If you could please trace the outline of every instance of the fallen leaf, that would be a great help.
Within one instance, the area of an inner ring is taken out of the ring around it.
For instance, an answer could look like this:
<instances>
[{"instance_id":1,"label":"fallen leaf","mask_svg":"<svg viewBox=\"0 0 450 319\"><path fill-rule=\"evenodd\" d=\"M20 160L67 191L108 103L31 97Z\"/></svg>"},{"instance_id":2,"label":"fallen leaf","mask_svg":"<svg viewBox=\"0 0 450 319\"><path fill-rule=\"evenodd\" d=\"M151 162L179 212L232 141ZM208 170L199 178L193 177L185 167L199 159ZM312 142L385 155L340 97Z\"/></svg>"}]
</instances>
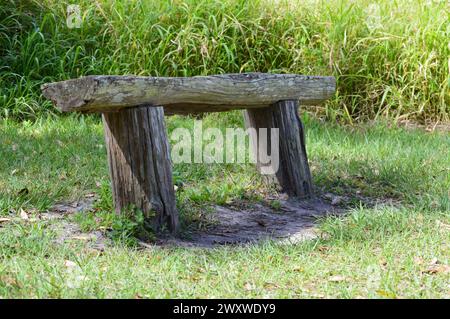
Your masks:
<instances>
[{"instance_id":1,"label":"fallen leaf","mask_svg":"<svg viewBox=\"0 0 450 319\"><path fill-rule=\"evenodd\" d=\"M70 260L65 260L64 264L66 268L70 269L71 268L77 267L77 264L74 262Z\"/></svg>"},{"instance_id":2,"label":"fallen leaf","mask_svg":"<svg viewBox=\"0 0 450 319\"><path fill-rule=\"evenodd\" d=\"M436 220L436 224L439 228L443 230L450 231L450 225L442 222L438 220Z\"/></svg>"},{"instance_id":3,"label":"fallen leaf","mask_svg":"<svg viewBox=\"0 0 450 319\"><path fill-rule=\"evenodd\" d=\"M55 213L48 212L50 213L44 213L40 214L40 218L44 220L60 219L64 217L63 216L59 214Z\"/></svg>"},{"instance_id":4,"label":"fallen leaf","mask_svg":"<svg viewBox=\"0 0 450 319\"><path fill-rule=\"evenodd\" d=\"M92 236L86 235L81 235L77 236L73 236L70 238L77 240L88 241L92 239Z\"/></svg>"},{"instance_id":5,"label":"fallen leaf","mask_svg":"<svg viewBox=\"0 0 450 319\"><path fill-rule=\"evenodd\" d=\"M20 213L20 218L24 220L28 220L29 218L27 213L21 208L20 207L19 215Z\"/></svg>"},{"instance_id":6,"label":"fallen leaf","mask_svg":"<svg viewBox=\"0 0 450 319\"><path fill-rule=\"evenodd\" d=\"M17 144L12 144L12 150L14 153L17 149Z\"/></svg>"},{"instance_id":7,"label":"fallen leaf","mask_svg":"<svg viewBox=\"0 0 450 319\"><path fill-rule=\"evenodd\" d=\"M267 283L264 283L264 288L268 290L275 290L279 288L279 286L277 284L269 282L265 282Z\"/></svg>"},{"instance_id":8,"label":"fallen leaf","mask_svg":"<svg viewBox=\"0 0 450 319\"><path fill-rule=\"evenodd\" d=\"M438 264L438 260L435 256L434 259L433 257L429 264L432 265Z\"/></svg>"},{"instance_id":9,"label":"fallen leaf","mask_svg":"<svg viewBox=\"0 0 450 319\"><path fill-rule=\"evenodd\" d=\"M334 275L329 277L328 281L333 282L338 282L347 281L347 278L345 276L339 275Z\"/></svg>"},{"instance_id":10,"label":"fallen leaf","mask_svg":"<svg viewBox=\"0 0 450 319\"><path fill-rule=\"evenodd\" d=\"M326 252L329 251L330 248L326 246L320 246L319 245L318 250L322 252Z\"/></svg>"},{"instance_id":11,"label":"fallen leaf","mask_svg":"<svg viewBox=\"0 0 450 319\"><path fill-rule=\"evenodd\" d=\"M4 276L0 276L0 282L2 282L8 286L18 286L18 284L15 278L9 276L3 275Z\"/></svg>"},{"instance_id":12,"label":"fallen leaf","mask_svg":"<svg viewBox=\"0 0 450 319\"><path fill-rule=\"evenodd\" d=\"M253 284L248 282L244 284L244 289L248 291L254 290L255 288Z\"/></svg>"},{"instance_id":13,"label":"fallen leaf","mask_svg":"<svg viewBox=\"0 0 450 319\"><path fill-rule=\"evenodd\" d=\"M431 274L440 274L438 273L446 274L450 272L450 266L443 264L432 264L426 269L422 271L422 273Z\"/></svg>"},{"instance_id":14,"label":"fallen leaf","mask_svg":"<svg viewBox=\"0 0 450 319\"><path fill-rule=\"evenodd\" d=\"M397 296L394 293L383 290L377 290L376 293L381 296L387 298L394 298Z\"/></svg>"},{"instance_id":15,"label":"fallen leaf","mask_svg":"<svg viewBox=\"0 0 450 319\"><path fill-rule=\"evenodd\" d=\"M11 221L11 219L9 218L0 218L0 223L5 223Z\"/></svg>"},{"instance_id":16,"label":"fallen leaf","mask_svg":"<svg viewBox=\"0 0 450 319\"><path fill-rule=\"evenodd\" d=\"M424 262L423 258L419 256L415 256L413 259L413 260L416 265L420 265L424 264Z\"/></svg>"}]
</instances>

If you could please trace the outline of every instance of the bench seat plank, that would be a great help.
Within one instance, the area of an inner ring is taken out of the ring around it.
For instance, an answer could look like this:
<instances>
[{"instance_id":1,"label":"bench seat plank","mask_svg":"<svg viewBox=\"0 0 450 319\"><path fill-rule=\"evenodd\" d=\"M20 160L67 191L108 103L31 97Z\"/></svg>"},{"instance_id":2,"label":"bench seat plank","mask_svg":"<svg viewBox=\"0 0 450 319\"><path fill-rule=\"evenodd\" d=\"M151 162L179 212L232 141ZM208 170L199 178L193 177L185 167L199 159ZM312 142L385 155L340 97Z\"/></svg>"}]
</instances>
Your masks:
<instances>
[{"instance_id":1,"label":"bench seat plank","mask_svg":"<svg viewBox=\"0 0 450 319\"><path fill-rule=\"evenodd\" d=\"M245 109L267 107L279 101L286 100L295 100L304 105L316 105L331 97L335 91L335 78L328 76L308 76L287 74L244 73L208 76L182 77L101 76L90 76L59 82L44 84L42 88L44 96L53 101L58 108L64 112L74 111L87 112L109 112L140 105L164 106L165 114L180 114L227 111L234 109Z\"/></svg>"}]
</instances>

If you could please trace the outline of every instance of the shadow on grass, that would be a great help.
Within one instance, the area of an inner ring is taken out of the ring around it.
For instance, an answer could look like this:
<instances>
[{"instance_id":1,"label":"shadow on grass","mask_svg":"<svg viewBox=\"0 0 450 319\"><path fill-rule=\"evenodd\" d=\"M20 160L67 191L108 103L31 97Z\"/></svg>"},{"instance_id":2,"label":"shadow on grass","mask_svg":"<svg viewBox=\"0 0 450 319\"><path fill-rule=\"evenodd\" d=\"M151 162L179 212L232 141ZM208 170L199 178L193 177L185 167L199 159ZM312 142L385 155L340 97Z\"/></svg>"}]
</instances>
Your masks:
<instances>
[{"instance_id":1,"label":"shadow on grass","mask_svg":"<svg viewBox=\"0 0 450 319\"><path fill-rule=\"evenodd\" d=\"M202 170L202 182L209 191L200 197L204 205L199 208L212 207L212 213L203 214L205 219L199 221L214 226L203 235L193 232L185 240L198 238L205 245L249 242L267 237L286 239L313 235L308 233L317 217L344 212L361 205L370 207L378 203L399 204L406 198L429 196L428 208L441 193L448 181L442 173L445 157L439 149L446 142L446 137L425 134L421 132L387 131L377 128L359 132L348 130L309 119L309 155L312 160L313 175L319 196L316 202L301 201L296 203L280 201L280 209L275 209L255 200L248 200L237 207L234 203L242 202L233 189L224 189L233 204L219 206L214 190L223 191L223 185L228 183L223 174L234 175L231 183L241 183L244 174L251 175L255 172L237 172L228 166L216 165L223 170L208 169ZM23 207L46 209L56 202L99 192L97 183L107 181L107 165L101 125L96 117L69 117L56 120L45 120L34 123L23 123L1 124L0 151L3 163L0 173L2 182L1 187L0 207L2 212ZM185 186L178 194L186 197L186 205L190 205L189 190L197 187L198 165L184 165L177 167L178 179L183 181ZM241 185L249 193L260 191L254 186ZM109 189L103 196L111 204L111 193ZM448 201L442 200L437 209L448 207ZM29 191L19 196L18 193L25 187ZM430 159L434 160L427 167L423 161ZM190 216L184 216L186 222L191 222ZM341 203L332 203L339 196Z\"/></svg>"}]
</instances>

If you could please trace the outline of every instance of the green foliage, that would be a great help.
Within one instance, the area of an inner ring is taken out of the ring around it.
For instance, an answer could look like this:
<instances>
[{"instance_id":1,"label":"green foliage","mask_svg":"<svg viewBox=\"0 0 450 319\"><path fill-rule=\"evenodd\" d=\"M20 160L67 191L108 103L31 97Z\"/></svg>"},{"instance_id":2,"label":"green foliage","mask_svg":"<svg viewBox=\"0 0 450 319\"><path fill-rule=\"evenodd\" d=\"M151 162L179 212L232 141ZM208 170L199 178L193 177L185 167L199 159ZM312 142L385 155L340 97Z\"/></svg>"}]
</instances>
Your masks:
<instances>
[{"instance_id":1,"label":"green foliage","mask_svg":"<svg viewBox=\"0 0 450 319\"><path fill-rule=\"evenodd\" d=\"M109 236L116 242L129 246L136 246L139 239L149 241L154 239L154 234L150 223L149 222L152 218L151 214L144 215L142 211L131 206L120 214L115 213L112 203L112 196L110 188L110 183L107 181L102 181L98 195L99 197L96 201L92 210L88 211L83 211L76 214L75 219L78 223L83 231L104 230L108 231Z\"/></svg>"},{"instance_id":2,"label":"green foliage","mask_svg":"<svg viewBox=\"0 0 450 319\"><path fill-rule=\"evenodd\" d=\"M250 1L226 0L125 1L121 0L77 1L83 14L83 21L80 29L69 29L65 21L67 1L5 0L0 6L0 117L32 118L40 114L56 111L40 96L39 87L42 83L93 74L128 74L162 76L185 76L252 71L327 75L331 74L337 77L338 87L336 96L318 111L329 119L349 121L386 117L395 120L412 119L421 120L449 120L450 84L448 58L450 51L448 44L450 34L448 5L446 1L361 1L340 0L299 2L263 0Z\"/></svg>"},{"instance_id":3,"label":"green foliage","mask_svg":"<svg viewBox=\"0 0 450 319\"><path fill-rule=\"evenodd\" d=\"M111 232L110 234L112 239L121 242L128 246L134 246L137 244L137 240L142 240L149 241L155 239L154 234L151 230L150 225L146 224L148 223L142 211L132 208L124 212L119 215L114 215L115 217L112 222Z\"/></svg>"}]
</instances>

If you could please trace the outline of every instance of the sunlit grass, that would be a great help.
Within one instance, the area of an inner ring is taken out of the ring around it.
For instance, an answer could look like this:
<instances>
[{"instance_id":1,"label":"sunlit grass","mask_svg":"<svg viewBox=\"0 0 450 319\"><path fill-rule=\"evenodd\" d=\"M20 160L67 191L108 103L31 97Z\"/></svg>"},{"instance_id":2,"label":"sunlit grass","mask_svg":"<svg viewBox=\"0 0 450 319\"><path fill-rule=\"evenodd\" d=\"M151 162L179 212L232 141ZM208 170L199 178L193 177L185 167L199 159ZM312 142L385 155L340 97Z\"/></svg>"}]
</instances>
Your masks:
<instances>
[{"instance_id":1,"label":"sunlit grass","mask_svg":"<svg viewBox=\"0 0 450 319\"><path fill-rule=\"evenodd\" d=\"M56 234L51 221L16 221L21 208L32 216L57 202L82 199L86 194L95 193L100 199L96 211L77 214L70 219L86 231L110 229L133 231L131 223L119 224L113 213L101 123L97 116L70 117L58 119L49 118L19 123L5 120L0 123L0 153L2 164L0 171L0 217L13 219L0 225L0 297L77 297L90 298L113 297L139 298L144 297L274 297L404 298L447 297L448 290L449 239L450 211L449 136L444 133L432 133L388 127L384 125L339 126L303 116L307 134L307 145L316 191L327 191L356 198L347 216L322 220L319 225L324 235L319 239L295 245L283 245L265 242L245 247L227 247L213 249L153 248L142 252L116 242L102 253L88 248L85 241L77 240L55 243ZM196 165L174 165L175 179L185 184L176 194L184 228L199 220L198 213L207 214L209 205L243 199L253 201L262 199L254 194L267 191L251 165L200 164ZM243 121L239 111L223 116L212 114L204 117L204 126L232 126ZM167 117L169 132L180 125L191 128L194 118ZM384 203L372 208L358 201L355 193ZM387 199L394 199L395 207L388 204ZM23 188L29 189L27 193L19 194Z\"/></svg>"}]
</instances>

